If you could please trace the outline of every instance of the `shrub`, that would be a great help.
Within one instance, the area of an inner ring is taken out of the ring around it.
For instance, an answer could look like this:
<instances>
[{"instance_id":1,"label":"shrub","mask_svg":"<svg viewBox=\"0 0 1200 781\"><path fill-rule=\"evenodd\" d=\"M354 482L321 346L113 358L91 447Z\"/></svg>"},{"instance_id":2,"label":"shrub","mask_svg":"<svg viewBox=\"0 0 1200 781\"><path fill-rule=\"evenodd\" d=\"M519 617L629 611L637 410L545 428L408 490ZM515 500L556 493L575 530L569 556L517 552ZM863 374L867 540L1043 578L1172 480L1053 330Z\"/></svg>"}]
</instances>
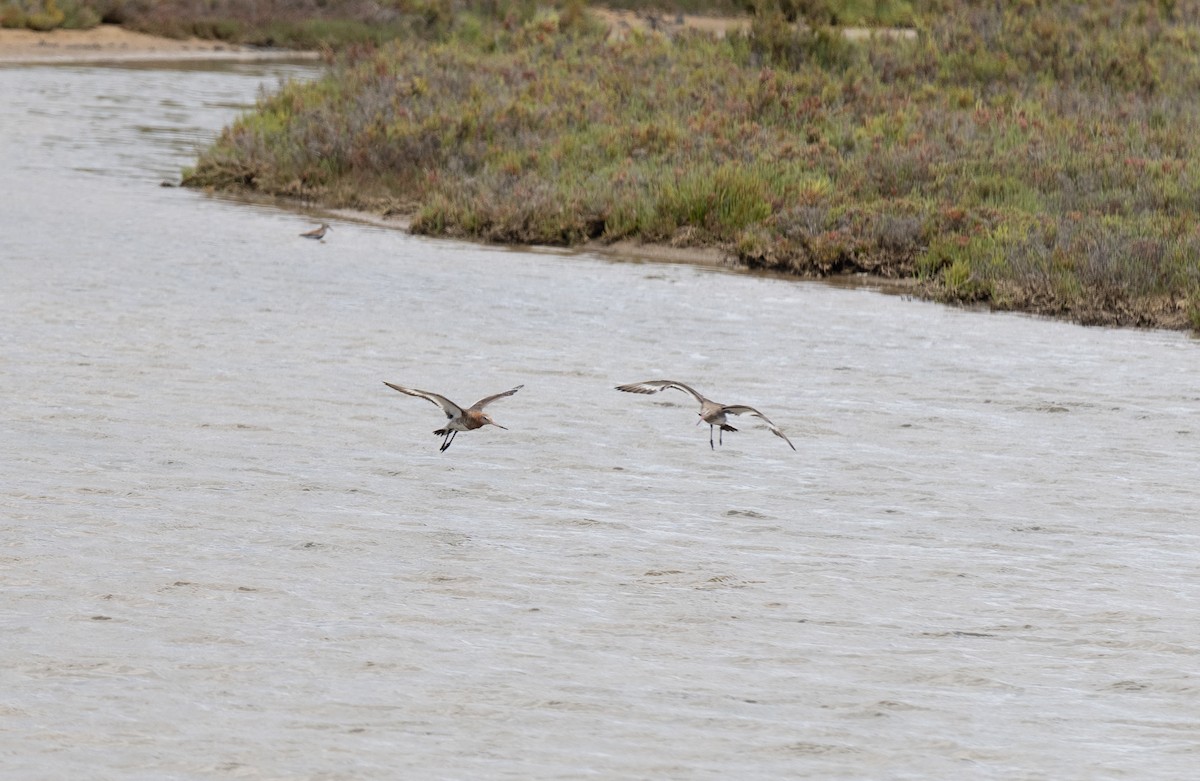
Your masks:
<instances>
[{"instance_id":1,"label":"shrub","mask_svg":"<svg viewBox=\"0 0 1200 781\"><path fill-rule=\"evenodd\" d=\"M26 13L21 9L14 6L8 6L0 10L0 27L8 29L19 29L26 27Z\"/></svg>"},{"instance_id":2,"label":"shrub","mask_svg":"<svg viewBox=\"0 0 1200 781\"><path fill-rule=\"evenodd\" d=\"M41 10L30 12L25 20L26 26L35 31L49 31L57 28L62 25L65 18L65 13L57 7L56 0L45 0Z\"/></svg>"}]
</instances>

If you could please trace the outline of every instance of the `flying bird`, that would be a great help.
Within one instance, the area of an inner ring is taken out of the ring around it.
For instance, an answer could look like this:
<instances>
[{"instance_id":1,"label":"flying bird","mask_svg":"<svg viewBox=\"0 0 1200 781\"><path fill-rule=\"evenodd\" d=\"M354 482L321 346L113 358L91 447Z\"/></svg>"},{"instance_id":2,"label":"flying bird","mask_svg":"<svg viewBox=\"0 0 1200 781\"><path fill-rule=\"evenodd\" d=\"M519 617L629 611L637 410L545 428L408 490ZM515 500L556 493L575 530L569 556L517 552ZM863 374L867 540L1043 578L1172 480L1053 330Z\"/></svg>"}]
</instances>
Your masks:
<instances>
[{"instance_id":1,"label":"flying bird","mask_svg":"<svg viewBox=\"0 0 1200 781\"><path fill-rule=\"evenodd\" d=\"M794 446L785 434L763 414L755 408L744 405L726 405L712 401L684 383L670 380L654 380L616 386L617 390L633 393L652 394L669 388L673 388L689 394L700 403L698 426L701 421L710 424L710 448L716 449L713 442L713 430L718 429L718 443L723 444L722 435L724 431L738 431L727 423L727 415L731 414L736 415L749 414L764 420L772 433L781 438L795 451Z\"/></svg>"},{"instance_id":2,"label":"flying bird","mask_svg":"<svg viewBox=\"0 0 1200 781\"><path fill-rule=\"evenodd\" d=\"M445 451L451 444L458 432L478 429L486 425L493 425L506 430L507 428L498 424L487 414L483 412L483 408L494 401L514 394L524 386L520 385L510 390L483 398L470 407L465 409L440 394L405 387L384 381L385 385L401 393L426 399L440 407L450 422L445 427L432 432L444 438L439 451Z\"/></svg>"},{"instance_id":3,"label":"flying bird","mask_svg":"<svg viewBox=\"0 0 1200 781\"><path fill-rule=\"evenodd\" d=\"M309 231L298 234L302 237L310 239L319 240L323 239L327 231L332 229L327 223L321 223L319 227Z\"/></svg>"}]
</instances>

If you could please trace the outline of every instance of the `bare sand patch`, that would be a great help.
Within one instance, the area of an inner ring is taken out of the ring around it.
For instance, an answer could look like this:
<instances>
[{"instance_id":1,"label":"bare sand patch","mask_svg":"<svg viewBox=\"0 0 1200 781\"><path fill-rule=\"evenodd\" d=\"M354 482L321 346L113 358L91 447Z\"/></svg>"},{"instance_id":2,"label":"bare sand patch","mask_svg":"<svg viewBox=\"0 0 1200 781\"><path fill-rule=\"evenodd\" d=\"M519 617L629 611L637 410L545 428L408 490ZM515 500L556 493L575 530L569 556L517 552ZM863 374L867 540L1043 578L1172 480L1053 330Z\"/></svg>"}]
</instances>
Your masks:
<instances>
[{"instance_id":1,"label":"bare sand patch","mask_svg":"<svg viewBox=\"0 0 1200 781\"><path fill-rule=\"evenodd\" d=\"M720 17L688 14L666 14L659 12L588 8L591 12L609 26L609 38L619 40L627 37L631 31L654 32L673 34L685 29L704 32L720 38L732 31L744 31L749 29L752 20L747 16ZM890 40L910 40L916 38L916 30L906 28L865 28L845 27L838 28L847 39L857 41L867 40L873 37Z\"/></svg>"},{"instance_id":2,"label":"bare sand patch","mask_svg":"<svg viewBox=\"0 0 1200 781\"><path fill-rule=\"evenodd\" d=\"M43 32L21 29L0 29L0 64L38 64L226 60L317 59L318 53L234 45L217 41L197 39L171 39L136 32L114 25L102 25L89 30L58 30Z\"/></svg>"},{"instance_id":3,"label":"bare sand patch","mask_svg":"<svg viewBox=\"0 0 1200 781\"><path fill-rule=\"evenodd\" d=\"M609 27L609 37L615 39L623 39L633 30L671 33L685 28L709 33L722 38L729 30L748 29L750 22L749 18L723 17L713 17L685 14L664 14L658 12L589 8L590 11Z\"/></svg>"}]
</instances>

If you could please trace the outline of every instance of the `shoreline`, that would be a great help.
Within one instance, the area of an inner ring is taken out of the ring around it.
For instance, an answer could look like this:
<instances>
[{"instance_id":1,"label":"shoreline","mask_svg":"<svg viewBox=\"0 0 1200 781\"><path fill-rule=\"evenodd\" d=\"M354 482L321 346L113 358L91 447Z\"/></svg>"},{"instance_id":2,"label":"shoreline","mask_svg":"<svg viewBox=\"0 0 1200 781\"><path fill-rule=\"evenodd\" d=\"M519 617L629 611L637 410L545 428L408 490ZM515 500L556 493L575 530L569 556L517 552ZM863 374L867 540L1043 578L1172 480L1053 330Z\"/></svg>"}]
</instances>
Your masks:
<instances>
[{"instance_id":1,"label":"shoreline","mask_svg":"<svg viewBox=\"0 0 1200 781\"><path fill-rule=\"evenodd\" d=\"M900 296L945 307L981 313L1017 315L1053 323L1065 323L1084 328L1110 328L1122 330L1162 331L1170 333L1194 333L1183 315L1178 312L1171 316L1165 313L1176 308L1174 299L1162 298L1152 320L1140 323L1115 322L1110 312L1101 317L1092 312L1092 317L1066 316L1059 312L1040 308L1000 307L978 302L946 300L927 294L925 284L914 277L891 277L863 272L822 276L798 274L749 266L735 262L729 253L717 247L677 247L666 244L643 244L633 240L623 240L607 243L594 239L577 246L495 243L467 237L426 236L426 238L467 242L500 249L564 255L593 254L617 262L675 264L796 282L816 283L846 289L865 290L886 295ZM213 197L248 203L274 205L317 220L331 218L411 234L411 214L395 214L383 215L365 210L345 208L325 208L283 197L251 192L216 191L210 188L187 188ZM183 186L164 181L164 186Z\"/></svg>"},{"instance_id":2,"label":"shoreline","mask_svg":"<svg viewBox=\"0 0 1200 781\"><path fill-rule=\"evenodd\" d=\"M198 39L178 40L134 32L115 25L104 25L88 30L58 30L46 33L23 30L0 29L0 67L87 64L91 65L160 64L199 62L316 61L322 57L318 52L250 47ZM728 253L717 247L678 247L667 244L644 244L627 240L609 243L593 240L576 247L496 244L492 246L569 254L591 253L622 261L686 264L700 267L862 289L984 311L1006 311L1046 320L1092 326L1175 331L1190 331L1187 318L1174 299L1159 303L1143 322L1118 322L1112 313L1040 311L1037 306L1031 309L981 306L939 300L922 292L922 282L909 278L900 279L865 273L836 276L810 276L768 271L732 262ZM312 204L292 203L288 199L264 195L261 199L300 213L321 213L338 218L411 233L409 218L404 215L386 216L360 210L314 208ZM259 201L250 194L220 193L219 197ZM626 18L635 24L639 19L630 12Z\"/></svg>"}]
</instances>

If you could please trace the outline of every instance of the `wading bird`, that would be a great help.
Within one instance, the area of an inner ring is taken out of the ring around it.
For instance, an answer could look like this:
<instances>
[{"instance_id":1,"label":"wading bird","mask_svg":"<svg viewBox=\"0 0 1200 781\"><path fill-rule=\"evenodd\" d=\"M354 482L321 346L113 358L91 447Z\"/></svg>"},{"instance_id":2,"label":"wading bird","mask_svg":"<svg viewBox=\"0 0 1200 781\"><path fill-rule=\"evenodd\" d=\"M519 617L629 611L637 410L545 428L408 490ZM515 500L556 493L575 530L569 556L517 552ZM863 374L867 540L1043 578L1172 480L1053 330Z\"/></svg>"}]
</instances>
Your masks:
<instances>
[{"instance_id":1,"label":"wading bird","mask_svg":"<svg viewBox=\"0 0 1200 781\"><path fill-rule=\"evenodd\" d=\"M323 239L327 231L332 229L327 223L321 223L319 227L309 231L299 234L302 237L310 239L319 240Z\"/></svg>"},{"instance_id":2,"label":"wading bird","mask_svg":"<svg viewBox=\"0 0 1200 781\"><path fill-rule=\"evenodd\" d=\"M723 444L721 434L725 431L738 431L727 423L727 414L735 415L748 414L762 419L773 433L784 440L795 451L794 446L784 433L759 411L746 405L724 405L708 399L686 384L669 380L654 380L617 386L617 390L633 393L648 394L656 393L668 388L673 388L689 394L700 403L699 418L697 424L704 422L710 424L710 448L716 449L713 442L713 430L718 428L718 443Z\"/></svg>"},{"instance_id":3,"label":"wading bird","mask_svg":"<svg viewBox=\"0 0 1200 781\"><path fill-rule=\"evenodd\" d=\"M506 430L507 428L494 422L491 417L482 411L485 406L501 398L514 394L524 386L519 385L513 389L481 399L469 408L465 409L439 394L404 387L384 381L385 385L404 394L426 399L440 407L450 422L443 428L432 433L445 437L439 451L445 451L459 432L477 429L487 425L493 425Z\"/></svg>"}]
</instances>

